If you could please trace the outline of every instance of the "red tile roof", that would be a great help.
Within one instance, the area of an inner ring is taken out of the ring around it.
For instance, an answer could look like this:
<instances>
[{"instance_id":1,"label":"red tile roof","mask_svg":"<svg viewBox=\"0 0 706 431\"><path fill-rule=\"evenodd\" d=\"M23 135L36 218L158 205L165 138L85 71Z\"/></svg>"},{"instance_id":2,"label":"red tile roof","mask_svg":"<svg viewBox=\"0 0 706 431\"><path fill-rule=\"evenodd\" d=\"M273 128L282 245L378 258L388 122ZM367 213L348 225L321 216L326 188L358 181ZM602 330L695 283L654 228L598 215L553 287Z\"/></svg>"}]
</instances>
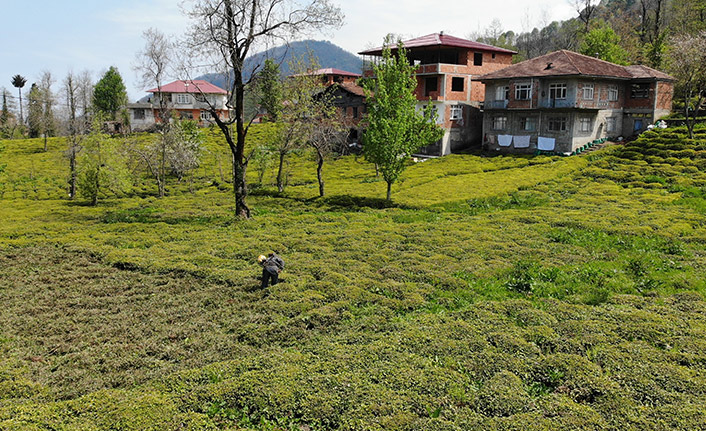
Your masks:
<instances>
[{"instance_id":1,"label":"red tile roof","mask_svg":"<svg viewBox=\"0 0 706 431\"><path fill-rule=\"evenodd\" d=\"M166 85L161 86L161 92L166 93L189 93L196 94L200 93L209 94L227 94L227 91L208 82L203 80L179 80ZM157 93L159 92L158 88L154 88L146 91L152 93Z\"/></svg>"},{"instance_id":2,"label":"red tile roof","mask_svg":"<svg viewBox=\"0 0 706 431\"><path fill-rule=\"evenodd\" d=\"M483 80L529 77L570 76L594 76L627 79L633 78L632 74L626 67L566 50L560 50L512 65L503 69L483 75L478 79Z\"/></svg>"},{"instance_id":3,"label":"red tile roof","mask_svg":"<svg viewBox=\"0 0 706 431\"><path fill-rule=\"evenodd\" d=\"M348 92L354 95L365 97L365 92L363 88L363 87L353 83L343 83L341 84L336 84L338 85L343 89Z\"/></svg>"},{"instance_id":4,"label":"red tile roof","mask_svg":"<svg viewBox=\"0 0 706 431\"><path fill-rule=\"evenodd\" d=\"M661 80L673 81L677 80L675 78L667 74L657 70L644 65L633 65L631 66L626 66L626 69L632 74L635 79L649 78Z\"/></svg>"},{"instance_id":5,"label":"red tile roof","mask_svg":"<svg viewBox=\"0 0 706 431\"><path fill-rule=\"evenodd\" d=\"M403 42L404 47L407 49L426 47L453 47L466 48L481 51L487 51L512 54L517 54L514 51L485 44L440 33L434 33L428 35L408 40ZM371 49L359 52L360 55L382 55L382 47L377 48Z\"/></svg>"}]
</instances>

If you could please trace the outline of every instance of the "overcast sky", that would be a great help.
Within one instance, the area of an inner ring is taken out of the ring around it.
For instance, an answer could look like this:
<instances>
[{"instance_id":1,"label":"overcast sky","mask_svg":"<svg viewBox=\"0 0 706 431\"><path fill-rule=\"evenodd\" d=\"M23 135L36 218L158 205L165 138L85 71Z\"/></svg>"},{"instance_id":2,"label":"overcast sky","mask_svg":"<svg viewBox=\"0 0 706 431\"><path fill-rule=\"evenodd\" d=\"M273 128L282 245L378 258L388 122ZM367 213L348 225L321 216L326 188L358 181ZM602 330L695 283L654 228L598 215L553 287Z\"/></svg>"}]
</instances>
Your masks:
<instances>
[{"instance_id":1,"label":"overcast sky","mask_svg":"<svg viewBox=\"0 0 706 431\"><path fill-rule=\"evenodd\" d=\"M131 101L143 97L145 89L138 86L136 74L132 69L136 53L143 47L142 32L151 26L177 38L188 26L190 21L181 13L180 0L124 0L116 2L89 0L39 0L32 2L2 0L3 19L0 23L0 85L16 95L16 90L11 84L11 77L19 73L28 79L27 87L37 80L43 70L50 70L58 83L70 69L76 72L91 70L96 80L111 65L117 66L126 83ZM443 31L454 36L464 37L487 28L495 18L500 20L504 30L527 31L555 20L563 20L577 15L570 0L511 0L440 2L425 0L351 0L343 1L331 0L339 4L346 16L342 29L311 37L318 40L328 40L349 51L356 53L366 48L380 45L386 33L395 33L407 38ZM183 5L188 7L188 0Z\"/></svg>"}]
</instances>

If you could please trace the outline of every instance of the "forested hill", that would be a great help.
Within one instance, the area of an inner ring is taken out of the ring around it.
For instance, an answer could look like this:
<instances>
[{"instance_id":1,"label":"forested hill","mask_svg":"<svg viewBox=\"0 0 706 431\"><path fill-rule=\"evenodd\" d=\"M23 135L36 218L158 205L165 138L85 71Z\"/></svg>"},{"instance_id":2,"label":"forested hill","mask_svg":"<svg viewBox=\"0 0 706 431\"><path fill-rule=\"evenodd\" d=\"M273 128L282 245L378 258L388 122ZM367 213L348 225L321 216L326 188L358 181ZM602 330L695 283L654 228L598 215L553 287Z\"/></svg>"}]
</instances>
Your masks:
<instances>
[{"instance_id":1,"label":"forested hill","mask_svg":"<svg viewBox=\"0 0 706 431\"><path fill-rule=\"evenodd\" d=\"M608 61L625 64L643 64L660 69L665 69L664 58L674 36L694 33L706 29L706 0L583 0L576 0L576 17L565 21L537 22L533 30L519 33L507 30L501 20L494 20L486 29L468 36L480 42L516 50L515 62L532 58L560 49L566 49L601 58Z\"/></svg>"},{"instance_id":2,"label":"forested hill","mask_svg":"<svg viewBox=\"0 0 706 431\"><path fill-rule=\"evenodd\" d=\"M287 45L276 47L249 57L245 62L246 80L255 67L262 64L266 58L271 58L280 63L280 69L285 76L290 73L288 62L295 57L306 57L311 52L321 68L335 68L360 74L362 66L362 60L357 56L327 41L305 40L291 43ZM211 73L202 76L197 79L204 79L222 88L226 87L224 75L217 73Z\"/></svg>"}]
</instances>

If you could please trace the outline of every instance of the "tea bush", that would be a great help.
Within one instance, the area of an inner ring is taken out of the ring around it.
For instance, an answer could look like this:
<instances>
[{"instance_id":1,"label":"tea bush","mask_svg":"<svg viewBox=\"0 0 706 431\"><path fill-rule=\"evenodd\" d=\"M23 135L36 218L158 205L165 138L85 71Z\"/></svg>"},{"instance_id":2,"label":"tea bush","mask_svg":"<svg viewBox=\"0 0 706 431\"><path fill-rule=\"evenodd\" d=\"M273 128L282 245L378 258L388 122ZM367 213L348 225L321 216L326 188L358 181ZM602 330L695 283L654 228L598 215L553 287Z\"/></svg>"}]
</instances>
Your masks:
<instances>
[{"instance_id":1,"label":"tea bush","mask_svg":"<svg viewBox=\"0 0 706 431\"><path fill-rule=\"evenodd\" d=\"M95 207L65 200L68 170L63 139L52 139L46 154L39 140L3 141L0 181L0 399L0 429L309 429L314 430L439 429L706 429L701 409L706 399L706 300L706 255L704 134L687 141L681 128L647 132L636 141L577 158L458 155L411 164L393 191L393 203L384 201L384 183L376 179L374 167L353 156L331 158L324 170L329 196L319 200L313 161L305 151L289 159L289 181L284 193L275 192L273 166L248 171L254 220L233 222L228 151L215 131L205 131L207 150L199 168L181 182L169 177L166 198L158 199L152 181L137 167L126 197L109 195ZM283 283L259 290L257 255L275 249L288 261ZM254 142L266 142L271 131L258 125L251 132ZM146 144L150 134L132 138Z\"/></svg>"}]
</instances>

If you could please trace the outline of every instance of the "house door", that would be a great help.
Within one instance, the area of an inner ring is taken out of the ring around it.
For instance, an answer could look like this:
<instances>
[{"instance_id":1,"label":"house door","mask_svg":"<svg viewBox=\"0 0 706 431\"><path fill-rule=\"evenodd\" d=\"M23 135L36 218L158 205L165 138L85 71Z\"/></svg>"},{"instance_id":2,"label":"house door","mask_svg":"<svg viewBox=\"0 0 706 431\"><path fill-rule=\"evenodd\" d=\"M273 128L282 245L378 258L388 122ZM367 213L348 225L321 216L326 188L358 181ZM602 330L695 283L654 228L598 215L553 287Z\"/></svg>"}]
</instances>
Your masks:
<instances>
[{"instance_id":1,"label":"house door","mask_svg":"<svg viewBox=\"0 0 706 431\"><path fill-rule=\"evenodd\" d=\"M643 128L643 120L641 119L635 119L634 122L634 126L633 130L634 132L638 132L642 130Z\"/></svg>"}]
</instances>

